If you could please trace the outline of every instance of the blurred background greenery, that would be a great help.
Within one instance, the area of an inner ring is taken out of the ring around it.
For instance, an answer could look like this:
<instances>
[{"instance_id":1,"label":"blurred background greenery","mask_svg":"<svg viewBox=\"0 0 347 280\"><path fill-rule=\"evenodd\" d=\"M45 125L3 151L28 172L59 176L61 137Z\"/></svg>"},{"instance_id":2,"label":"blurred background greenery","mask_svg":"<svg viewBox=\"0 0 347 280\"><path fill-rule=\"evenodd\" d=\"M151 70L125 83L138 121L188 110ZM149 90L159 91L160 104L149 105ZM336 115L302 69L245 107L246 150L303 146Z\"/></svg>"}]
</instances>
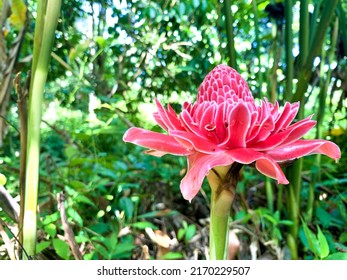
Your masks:
<instances>
[{"instance_id":1,"label":"blurred background greenery","mask_svg":"<svg viewBox=\"0 0 347 280\"><path fill-rule=\"evenodd\" d=\"M347 162L346 158L347 128L347 3L342 0L305 0L297 1L253 0L225 1L189 0L136 1L116 0L77 0L63 1L61 15L58 23L45 92L41 134L38 238L35 258L58 259L207 259L208 243L209 190L206 184L199 195L190 203L181 197L179 185L186 169L185 159L168 155L160 158L145 155L142 148L122 142L122 137L127 127L138 126L160 131L151 115L155 110L153 99L157 98L165 104L170 103L178 113L184 100L194 101L200 84L207 73L216 65L224 63L236 68L247 81L255 99L278 100L281 105L286 101L301 101L300 117L313 114L318 124L307 137L327 139L339 144L343 156L337 164L325 157L310 156L286 170L295 182L289 186L279 186L250 167L244 167L231 215L230 236L230 259L344 259L347 251ZM20 86L25 89L31 66L33 37L36 13L36 1L1 0L0 37L0 156L1 185L19 204L20 132L16 87L11 85L17 72ZM6 209L5 201L0 194L0 259L10 259L10 250L19 246L15 238L19 231L17 221ZM62 194L67 224L72 230L80 255L74 253L64 224L57 194Z\"/></svg>"}]
</instances>

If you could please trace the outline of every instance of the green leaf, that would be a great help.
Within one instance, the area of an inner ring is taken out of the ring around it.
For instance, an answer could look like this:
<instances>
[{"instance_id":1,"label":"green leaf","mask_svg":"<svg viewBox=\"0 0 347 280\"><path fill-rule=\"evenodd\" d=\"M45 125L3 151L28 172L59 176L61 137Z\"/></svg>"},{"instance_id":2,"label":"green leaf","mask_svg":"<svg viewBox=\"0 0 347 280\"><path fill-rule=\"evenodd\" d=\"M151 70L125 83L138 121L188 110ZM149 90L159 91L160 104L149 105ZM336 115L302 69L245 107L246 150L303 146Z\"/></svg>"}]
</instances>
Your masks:
<instances>
[{"instance_id":1,"label":"green leaf","mask_svg":"<svg viewBox=\"0 0 347 280\"><path fill-rule=\"evenodd\" d=\"M182 240L185 235L186 229L182 228L181 227L178 231L177 235L177 239L180 240Z\"/></svg>"},{"instance_id":2,"label":"green leaf","mask_svg":"<svg viewBox=\"0 0 347 280\"><path fill-rule=\"evenodd\" d=\"M74 198L74 202L78 202L82 203L87 204L94 207L95 208L96 206L94 202L92 200L87 197L83 195L80 194L78 195Z\"/></svg>"},{"instance_id":3,"label":"green leaf","mask_svg":"<svg viewBox=\"0 0 347 280\"><path fill-rule=\"evenodd\" d=\"M57 238L53 240L53 247L58 255L62 258L66 260L69 259L70 255L70 252L68 244L67 244L63 241Z\"/></svg>"},{"instance_id":4,"label":"green leaf","mask_svg":"<svg viewBox=\"0 0 347 280\"><path fill-rule=\"evenodd\" d=\"M98 224L93 224L93 225L89 227L89 229L99 234L103 234L107 232L109 229L110 231L110 224L108 223L96 223Z\"/></svg>"},{"instance_id":5,"label":"green leaf","mask_svg":"<svg viewBox=\"0 0 347 280\"><path fill-rule=\"evenodd\" d=\"M112 255L112 259L125 259L131 257L133 249L135 248L135 245L134 245L130 243L118 243L114 251L116 252Z\"/></svg>"},{"instance_id":6,"label":"green leaf","mask_svg":"<svg viewBox=\"0 0 347 280\"><path fill-rule=\"evenodd\" d=\"M134 205L131 199L127 197L121 197L119 200L119 205L120 207L124 212L127 218L130 219L133 217L134 209Z\"/></svg>"},{"instance_id":7,"label":"green leaf","mask_svg":"<svg viewBox=\"0 0 347 280\"><path fill-rule=\"evenodd\" d=\"M306 223L302 220L302 224L305 236L307 240L309 247L309 249L313 252L315 256L320 256L319 250L318 241L314 234L312 232L308 227Z\"/></svg>"},{"instance_id":8,"label":"green leaf","mask_svg":"<svg viewBox=\"0 0 347 280\"><path fill-rule=\"evenodd\" d=\"M343 232L340 236L339 238L339 242L342 243L347 243L347 232Z\"/></svg>"},{"instance_id":9,"label":"green leaf","mask_svg":"<svg viewBox=\"0 0 347 280\"><path fill-rule=\"evenodd\" d=\"M186 230L185 237L185 239L188 243L191 240L196 233L196 226L193 224L192 224L188 226Z\"/></svg>"},{"instance_id":10,"label":"green leaf","mask_svg":"<svg viewBox=\"0 0 347 280\"><path fill-rule=\"evenodd\" d=\"M155 230L159 228L152 223L147 221L142 221L140 222L136 222L131 225L134 228L140 229L151 228Z\"/></svg>"},{"instance_id":11,"label":"green leaf","mask_svg":"<svg viewBox=\"0 0 347 280\"><path fill-rule=\"evenodd\" d=\"M57 232L57 228L55 224L51 223L52 224L45 225L44 229L46 233L50 235L50 237L54 238L56 236Z\"/></svg>"},{"instance_id":12,"label":"green leaf","mask_svg":"<svg viewBox=\"0 0 347 280\"><path fill-rule=\"evenodd\" d=\"M78 191L79 189L80 191L83 190L87 189L86 185L82 182L75 180L71 180L69 183L70 186L74 188L74 189Z\"/></svg>"},{"instance_id":13,"label":"green leaf","mask_svg":"<svg viewBox=\"0 0 347 280\"><path fill-rule=\"evenodd\" d=\"M183 254L179 252L169 252L165 254L162 258L166 260L170 260L183 259Z\"/></svg>"},{"instance_id":14,"label":"green leaf","mask_svg":"<svg viewBox=\"0 0 347 280\"><path fill-rule=\"evenodd\" d=\"M329 255L329 246L327 240L325 236L321 230L319 226L318 227L318 233L317 235L319 243L320 249L320 258L323 259Z\"/></svg>"},{"instance_id":15,"label":"green leaf","mask_svg":"<svg viewBox=\"0 0 347 280\"><path fill-rule=\"evenodd\" d=\"M316 213L321 225L324 227L322 228L326 228L331 225L333 218L326 210L320 207L318 207L316 211Z\"/></svg>"},{"instance_id":16,"label":"green leaf","mask_svg":"<svg viewBox=\"0 0 347 280\"><path fill-rule=\"evenodd\" d=\"M332 254L325 258L325 260L347 260L347 253L340 252Z\"/></svg>"},{"instance_id":17,"label":"green leaf","mask_svg":"<svg viewBox=\"0 0 347 280\"><path fill-rule=\"evenodd\" d=\"M107 249L102 245L97 243L93 243L94 246L96 251L97 252L105 259L109 259L109 253Z\"/></svg>"},{"instance_id":18,"label":"green leaf","mask_svg":"<svg viewBox=\"0 0 347 280\"><path fill-rule=\"evenodd\" d=\"M67 211L67 215L75 221L79 226L83 226L83 220L81 216L79 215L77 211L72 208L68 208Z\"/></svg>"},{"instance_id":19,"label":"green leaf","mask_svg":"<svg viewBox=\"0 0 347 280\"><path fill-rule=\"evenodd\" d=\"M39 253L50 246L51 244L51 242L49 241L43 241L45 242L41 242L36 245L36 253Z\"/></svg>"},{"instance_id":20,"label":"green leaf","mask_svg":"<svg viewBox=\"0 0 347 280\"><path fill-rule=\"evenodd\" d=\"M42 224L45 225L56 222L56 221L60 219L60 213L58 212L56 212L50 215L48 215L43 219Z\"/></svg>"},{"instance_id":21,"label":"green leaf","mask_svg":"<svg viewBox=\"0 0 347 280\"><path fill-rule=\"evenodd\" d=\"M277 225L277 220L275 218L268 214L264 214L263 217L265 218L272 223L272 224Z\"/></svg>"}]
</instances>

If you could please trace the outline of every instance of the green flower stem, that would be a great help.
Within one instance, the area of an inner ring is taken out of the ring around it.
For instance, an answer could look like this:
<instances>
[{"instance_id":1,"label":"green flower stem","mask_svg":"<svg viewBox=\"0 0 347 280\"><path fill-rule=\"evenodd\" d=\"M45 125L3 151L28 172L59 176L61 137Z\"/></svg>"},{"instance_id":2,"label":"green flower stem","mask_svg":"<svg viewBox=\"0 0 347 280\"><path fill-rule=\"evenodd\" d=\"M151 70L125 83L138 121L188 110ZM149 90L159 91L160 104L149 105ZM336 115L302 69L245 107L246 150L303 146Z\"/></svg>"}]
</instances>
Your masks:
<instances>
[{"instance_id":1,"label":"green flower stem","mask_svg":"<svg viewBox=\"0 0 347 280\"><path fill-rule=\"evenodd\" d=\"M239 176L239 171L242 165L238 164L234 164L230 167L216 167L208 174L207 178L211 188L210 232L210 260L226 260L228 253L227 249L228 247L229 223L230 211L232 203L234 199L237 184Z\"/></svg>"},{"instance_id":2,"label":"green flower stem","mask_svg":"<svg viewBox=\"0 0 347 280\"><path fill-rule=\"evenodd\" d=\"M269 177L266 177L265 182L266 195L267 201L267 206L271 213L274 213L274 205L273 190L271 182Z\"/></svg>"}]
</instances>

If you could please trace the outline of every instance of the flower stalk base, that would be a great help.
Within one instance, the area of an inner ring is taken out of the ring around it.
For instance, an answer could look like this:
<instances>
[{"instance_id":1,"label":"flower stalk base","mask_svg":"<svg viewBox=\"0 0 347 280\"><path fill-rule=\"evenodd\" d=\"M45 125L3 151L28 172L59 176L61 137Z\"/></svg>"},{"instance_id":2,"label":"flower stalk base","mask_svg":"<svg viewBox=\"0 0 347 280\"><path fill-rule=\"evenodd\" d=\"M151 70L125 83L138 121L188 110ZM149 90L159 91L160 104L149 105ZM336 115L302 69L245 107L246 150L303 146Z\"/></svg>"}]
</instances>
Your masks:
<instances>
[{"instance_id":1,"label":"flower stalk base","mask_svg":"<svg viewBox=\"0 0 347 280\"><path fill-rule=\"evenodd\" d=\"M228 245L229 225L230 209L235 196L236 188L239 177L239 172L242 166L242 165L234 163L231 167L214 167L207 176L207 178L211 188L210 223L210 260L223 260L227 259L228 251L227 252Z\"/></svg>"}]
</instances>

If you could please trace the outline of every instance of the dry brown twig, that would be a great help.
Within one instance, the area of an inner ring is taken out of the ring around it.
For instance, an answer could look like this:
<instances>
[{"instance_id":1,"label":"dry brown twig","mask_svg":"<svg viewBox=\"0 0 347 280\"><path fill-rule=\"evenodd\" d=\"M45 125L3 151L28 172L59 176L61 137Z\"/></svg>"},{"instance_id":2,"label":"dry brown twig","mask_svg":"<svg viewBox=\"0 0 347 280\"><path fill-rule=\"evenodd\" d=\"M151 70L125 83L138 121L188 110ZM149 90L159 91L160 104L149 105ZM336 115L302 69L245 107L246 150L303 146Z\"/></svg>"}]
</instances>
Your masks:
<instances>
[{"instance_id":1,"label":"dry brown twig","mask_svg":"<svg viewBox=\"0 0 347 280\"><path fill-rule=\"evenodd\" d=\"M67 219L65 205L64 206L65 199L65 195L61 192L59 193L58 194L58 208L60 212L62 224L63 225L64 233L65 238L76 260L82 260L83 258L75 239L74 234L69 223Z\"/></svg>"}]
</instances>

